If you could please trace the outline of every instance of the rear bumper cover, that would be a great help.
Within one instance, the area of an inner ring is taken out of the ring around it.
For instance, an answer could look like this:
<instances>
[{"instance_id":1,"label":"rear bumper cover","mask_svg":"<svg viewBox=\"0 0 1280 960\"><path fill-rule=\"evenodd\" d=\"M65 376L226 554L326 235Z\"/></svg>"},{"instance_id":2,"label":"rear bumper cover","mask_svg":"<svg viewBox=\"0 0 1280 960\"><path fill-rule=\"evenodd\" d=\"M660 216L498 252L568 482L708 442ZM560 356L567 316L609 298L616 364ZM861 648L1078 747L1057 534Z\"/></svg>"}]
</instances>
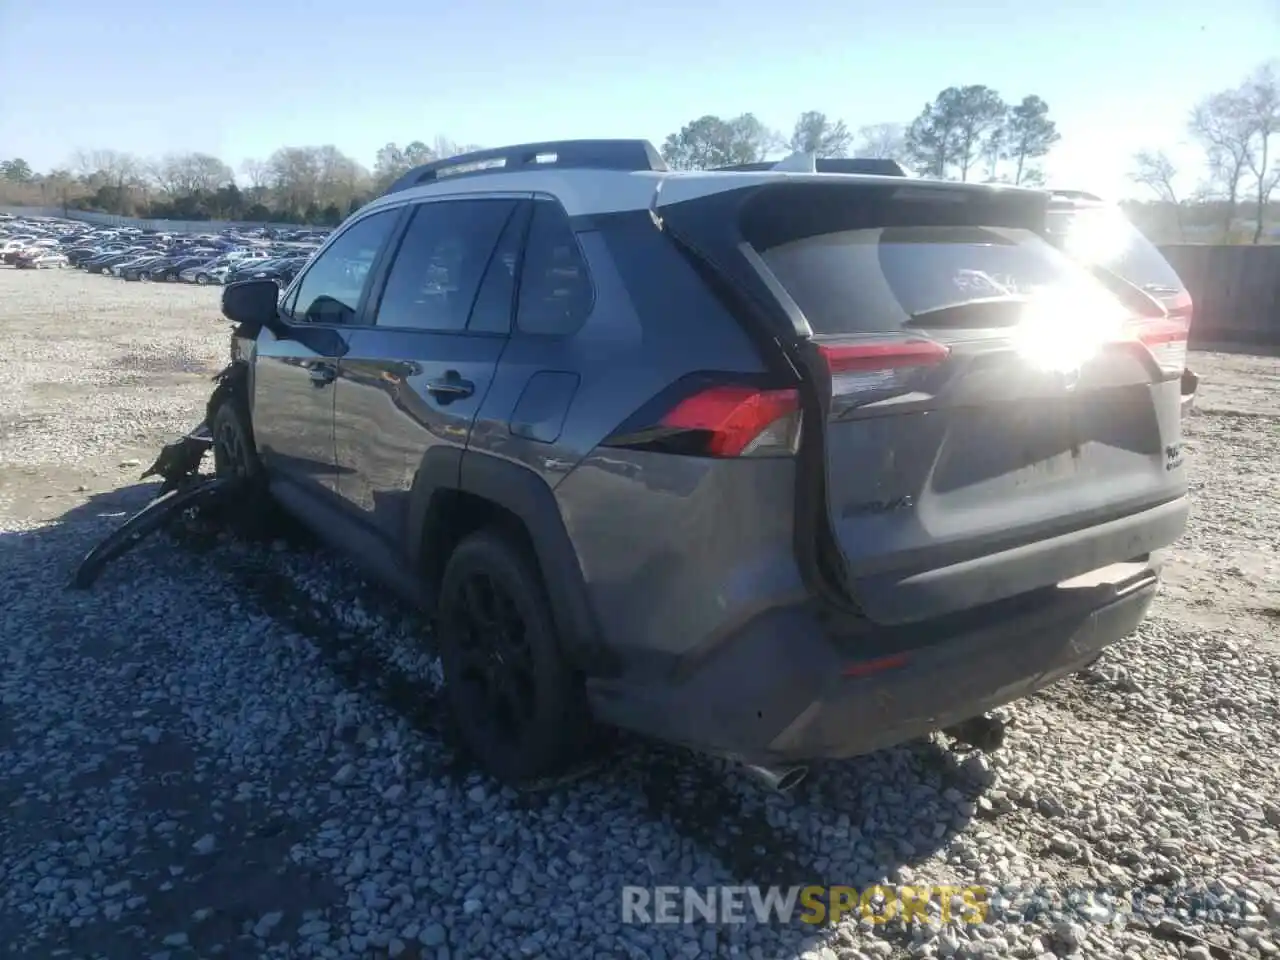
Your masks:
<instances>
[{"instance_id":1,"label":"rear bumper cover","mask_svg":"<svg viewBox=\"0 0 1280 960\"><path fill-rule=\"evenodd\" d=\"M639 683L610 679L593 679L587 686L597 717L607 722L706 752L758 764L780 764L850 757L871 752L953 725L1038 690L1075 671L1137 627L1157 592L1158 563L1145 561L1110 566L1029 597L970 612L947 625L920 624L901 634L907 642L896 646L904 662L889 669L858 673L857 664L869 665L893 652L875 633L859 639L832 637L809 605L774 609L751 621L678 679Z\"/></svg>"}]
</instances>

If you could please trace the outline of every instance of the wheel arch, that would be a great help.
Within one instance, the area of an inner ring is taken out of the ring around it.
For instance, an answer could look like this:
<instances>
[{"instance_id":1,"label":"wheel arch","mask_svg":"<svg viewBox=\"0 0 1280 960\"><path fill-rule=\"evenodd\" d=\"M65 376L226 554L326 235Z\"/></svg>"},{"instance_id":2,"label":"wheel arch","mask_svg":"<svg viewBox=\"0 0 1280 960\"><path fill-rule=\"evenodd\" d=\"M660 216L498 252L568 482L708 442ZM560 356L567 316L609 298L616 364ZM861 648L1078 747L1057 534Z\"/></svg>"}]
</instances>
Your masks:
<instances>
[{"instance_id":1,"label":"wheel arch","mask_svg":"<svg viewBox=\"0 0 1280 960\"><path fill-rule=\"evenodd\" d=\"M528 553L542 579L563 651L575 666L593 677L617 674L618 662L605 645L589 598L583 573L551 487L536 472L520 464L480 452L436 446L425 453L410 493L406 538L411 563L434 591L438 590L449 555L462 538L479 529L499 527Z\"/></svg>"}]
</instances>

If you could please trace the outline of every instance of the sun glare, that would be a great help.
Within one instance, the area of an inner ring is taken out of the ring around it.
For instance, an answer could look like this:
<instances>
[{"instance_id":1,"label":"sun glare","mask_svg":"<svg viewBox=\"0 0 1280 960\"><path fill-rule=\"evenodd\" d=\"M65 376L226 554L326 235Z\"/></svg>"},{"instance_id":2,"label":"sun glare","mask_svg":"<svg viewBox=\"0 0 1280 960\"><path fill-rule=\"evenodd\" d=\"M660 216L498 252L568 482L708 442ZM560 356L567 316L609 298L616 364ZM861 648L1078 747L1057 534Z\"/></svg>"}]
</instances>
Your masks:
<instances>
[{"instance_id":1,"label":"sun glare","mask_svg":"<svg viewBox=\"0 0 1280 960\"><path fill-rule=\"evenodd\" d=\"M1041 288L1028 301L1013 337L1020 355L1035 368L1050 372L1069 372L1078 369L1098 352L1101 346L1122 336L1128 314L1120 304L1104 290L1090 280L1086 282L1070 281Z\"/></svg>"}]
</instances>

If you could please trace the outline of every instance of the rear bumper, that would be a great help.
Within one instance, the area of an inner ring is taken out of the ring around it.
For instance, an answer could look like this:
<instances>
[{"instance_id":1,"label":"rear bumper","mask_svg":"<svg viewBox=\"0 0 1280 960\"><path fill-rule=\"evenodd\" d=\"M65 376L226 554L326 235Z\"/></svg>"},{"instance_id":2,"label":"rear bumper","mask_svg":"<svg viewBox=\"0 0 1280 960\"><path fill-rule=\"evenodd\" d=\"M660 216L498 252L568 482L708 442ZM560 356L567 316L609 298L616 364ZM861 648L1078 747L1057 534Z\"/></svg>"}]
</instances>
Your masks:
<instances>
[{"instance_id":1,"label":"rear bumper","mask_svg":"<svg viewBox=\"0 0 1280 960\"><path fill-rule=\"evenodd\" d=\"M590 680L588 688L596 715L606 722L707 752L757 764L781 764L850 757L875 751L952 725L1029 694L1082 667L1138 626L1157 591L1158 565L1145 561L1113 565L1050 589L978 609L938 622L872 632L858 638L832 636L809 605L776 609L755 618L703 659L665 682L630 683L614 679Z\"/></svg>"}]
</instances>

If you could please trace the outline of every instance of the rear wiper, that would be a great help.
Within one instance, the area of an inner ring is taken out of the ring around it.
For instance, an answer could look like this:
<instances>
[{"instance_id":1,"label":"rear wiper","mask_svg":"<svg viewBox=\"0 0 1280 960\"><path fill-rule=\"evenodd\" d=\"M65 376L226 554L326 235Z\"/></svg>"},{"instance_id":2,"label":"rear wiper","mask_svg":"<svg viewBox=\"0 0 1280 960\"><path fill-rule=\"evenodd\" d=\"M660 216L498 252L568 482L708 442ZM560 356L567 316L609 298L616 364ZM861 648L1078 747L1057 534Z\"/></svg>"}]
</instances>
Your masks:
<instances>
[{"instance_id":1,"label":"rear wiper","mask_svg":"<svg viewBox=\"0 0 1280 960\"><path fill-rule=\"evenodd\" d=\"M1157 298L1156 294L1166 291L1173 293L1177 292L1154 284L1140 286L1117 273L1098 264L1092 264L1089 269L1093 276L1126 306L1137 314L1147 317L1159 317L1167 315L1167 311Z\"/></svg>"},{"instance_id":2,"label":"rear wiper","mask_svg":"<svg viewBox=\"0 0 1280 960\"><path fill-rule=\"evenodd\" d=\"M1004 295L1005 296L977 298L932 307L912 313L905 325L923 327L999 327L1016 325L1021 318L1024 308L1030 301L1028 297Z\"/></svg>"}]
</instances>

